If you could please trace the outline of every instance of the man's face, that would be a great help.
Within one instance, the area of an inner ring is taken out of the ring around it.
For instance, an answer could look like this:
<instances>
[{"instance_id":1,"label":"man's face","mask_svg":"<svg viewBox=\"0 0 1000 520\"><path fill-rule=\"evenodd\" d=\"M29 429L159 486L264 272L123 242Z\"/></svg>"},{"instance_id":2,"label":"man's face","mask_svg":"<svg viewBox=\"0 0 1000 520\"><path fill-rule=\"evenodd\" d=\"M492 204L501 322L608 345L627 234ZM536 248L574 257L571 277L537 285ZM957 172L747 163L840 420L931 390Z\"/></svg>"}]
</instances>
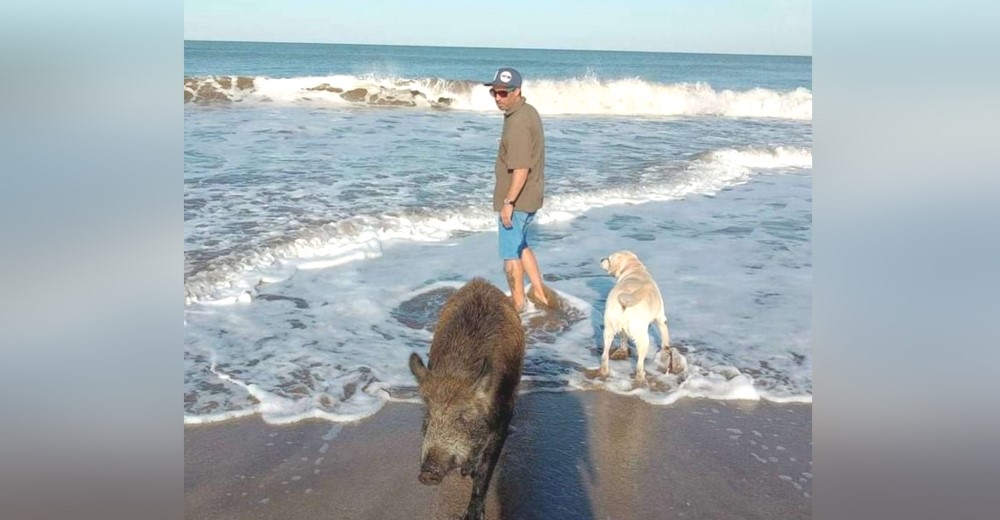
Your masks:
<instances>
[{"instance_id":1,"label":"man's face","mask_svg":"<svg viewBox=\"0 0 1000 520\"><path fill-rule=\"evenodd\" d=\"M519 98L520 94L520 88L507 89L506 87L497 86L490 89L490 94L492 95L497 106L500 110L505 111L509 109Z\"/></svg>"}]
</instances>

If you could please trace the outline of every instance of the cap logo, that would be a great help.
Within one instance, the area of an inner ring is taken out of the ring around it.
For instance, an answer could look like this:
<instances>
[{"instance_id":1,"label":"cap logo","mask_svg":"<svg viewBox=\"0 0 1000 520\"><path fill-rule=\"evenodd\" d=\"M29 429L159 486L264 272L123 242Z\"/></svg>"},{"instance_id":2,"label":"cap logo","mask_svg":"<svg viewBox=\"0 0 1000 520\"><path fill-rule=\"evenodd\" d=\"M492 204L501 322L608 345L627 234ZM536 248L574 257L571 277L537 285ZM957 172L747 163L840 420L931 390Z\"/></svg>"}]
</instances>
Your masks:
<instances>
[{"instance_id":1,"label":"cap logo","mask_svg":"<svg viewBox=\"0 0 1000 520\"><path fill-rule=\"evenodd\" d=\"M508 83L511 81L512 77L511 73L508 71L501 71L499 75L500 80L506 83Z\"/></svg>"}]
</instances>

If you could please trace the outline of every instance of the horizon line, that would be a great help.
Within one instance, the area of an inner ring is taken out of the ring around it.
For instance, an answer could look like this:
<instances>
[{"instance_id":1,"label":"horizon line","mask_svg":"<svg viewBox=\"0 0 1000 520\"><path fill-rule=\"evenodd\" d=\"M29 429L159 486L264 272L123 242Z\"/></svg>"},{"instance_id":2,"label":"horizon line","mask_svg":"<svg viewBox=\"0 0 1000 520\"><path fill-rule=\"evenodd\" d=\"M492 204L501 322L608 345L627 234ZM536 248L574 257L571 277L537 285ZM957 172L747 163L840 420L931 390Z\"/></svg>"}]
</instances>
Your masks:
<instances>
[{"instance_id":1,"label":"horizon line","mask_svg":"<svg viewBox=\"0 0 1000 520\"><path fill-rule=\"evenodd\" d=\"M557 51L613 52L621 52L667 54L685 54L731 56L791 57L812 59L812 54L771 54L723 52L668 51L604 49L545 48L541 47L501 47L411 44L373 43L320 42L265 41L257 40L189 39L185 38L184 42L244 43L302 44L317 45L380 46L409 47L488 49L495 50L524 50Z\"/></svg>"}]
</instances>

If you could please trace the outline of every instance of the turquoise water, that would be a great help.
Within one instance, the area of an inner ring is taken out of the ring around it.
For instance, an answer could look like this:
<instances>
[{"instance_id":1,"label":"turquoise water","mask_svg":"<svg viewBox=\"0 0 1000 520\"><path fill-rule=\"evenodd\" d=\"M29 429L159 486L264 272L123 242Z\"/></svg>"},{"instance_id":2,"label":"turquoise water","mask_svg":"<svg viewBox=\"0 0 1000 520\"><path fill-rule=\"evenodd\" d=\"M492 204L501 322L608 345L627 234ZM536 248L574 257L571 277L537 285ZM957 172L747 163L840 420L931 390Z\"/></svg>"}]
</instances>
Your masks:
<instances>
[{"instance_id":1,"label":"turquoise water","mask_svg":"<svg viewBox=\"0 0 1000 520\"><path fill-rule=\"evenodd\" d=\"M454 80L489 80L497 67L505 65L515 66L526 78L560 80L593 76L606 80L637 78L660 83L707 83L718 89L747 89L756 87L789 90L799 87L812 88L812 57L800 57L594 51L468 48L326 44L216 42L185 41L185 76L223 75L267 76L279 78L314 76L371 74L401 77L432 77Z\"/></svg>"}]
</instances>

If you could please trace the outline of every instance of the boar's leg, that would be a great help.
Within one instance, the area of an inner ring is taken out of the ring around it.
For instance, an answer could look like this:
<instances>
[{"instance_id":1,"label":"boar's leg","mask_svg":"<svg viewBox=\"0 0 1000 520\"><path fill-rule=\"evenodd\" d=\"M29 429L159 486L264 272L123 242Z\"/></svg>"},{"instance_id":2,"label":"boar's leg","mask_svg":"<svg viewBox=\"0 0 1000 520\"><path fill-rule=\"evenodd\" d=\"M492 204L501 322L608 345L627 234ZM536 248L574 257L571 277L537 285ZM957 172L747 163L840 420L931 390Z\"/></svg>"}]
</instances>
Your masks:
<instances>
[{"instance_id":1,"label":"boar's leg","mask_svg":"<svg viewBox=\"0 0 1000 520\"><path fill-rule=\"evenodd\" d=\"M497 438L487 444L481 456L480 461L473 475L473 486L472 495L465 515L463 520L481 520L485 518L485 499L487 495L489 485L507 435L508 421L505 421Z\"/></svg>"},{"instance_id":2,"label":"boar's leg","mask_svg":"<svg viewBox=\"0 0 1000 520\"><path fill-rule=\"evenodd\" d=\"M470 457L462 464L460 471L462 477L466 477L472 475L476 473L476 469L479 464L482 457L482 452L476 456Z\"/></svg>"}]
</instances>

